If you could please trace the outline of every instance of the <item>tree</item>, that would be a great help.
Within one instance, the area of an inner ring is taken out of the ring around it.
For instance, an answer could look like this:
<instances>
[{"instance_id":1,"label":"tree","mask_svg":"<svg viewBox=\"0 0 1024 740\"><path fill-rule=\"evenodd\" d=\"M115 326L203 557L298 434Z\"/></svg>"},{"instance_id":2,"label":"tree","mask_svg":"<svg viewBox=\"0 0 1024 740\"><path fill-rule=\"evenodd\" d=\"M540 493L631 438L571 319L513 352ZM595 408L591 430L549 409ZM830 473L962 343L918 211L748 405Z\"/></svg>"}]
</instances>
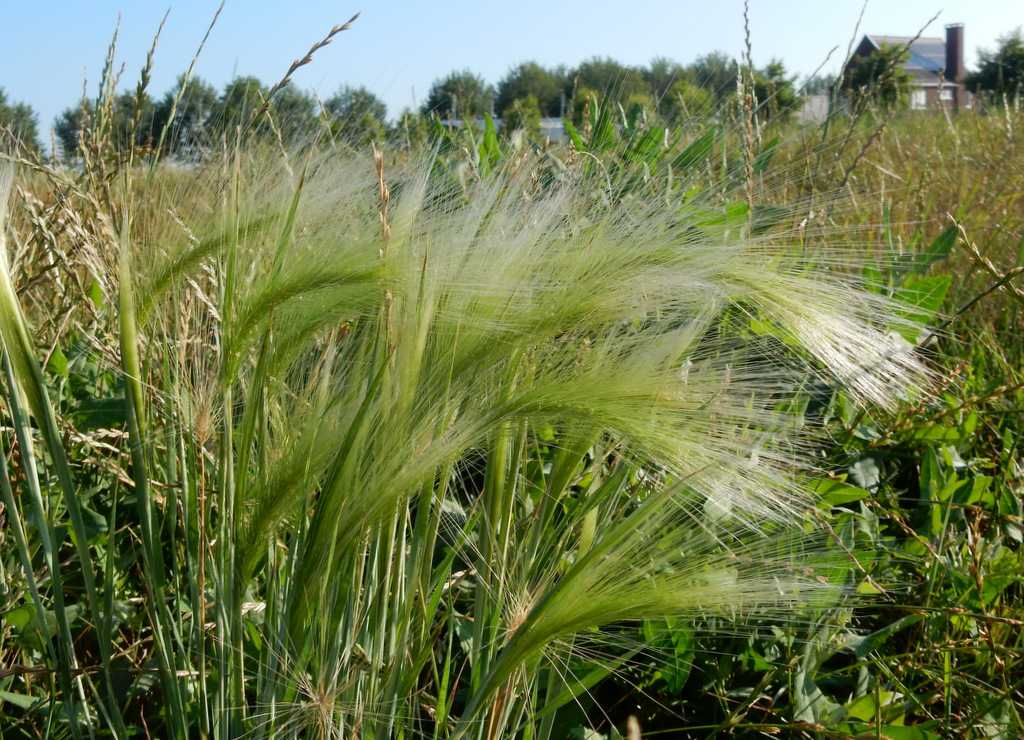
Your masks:
<instances>
[{"instance_id":1,"label":"tree","mask_svg":"<svg viewBox=\"0 0 1024 740\"><path fill-rule=\"evenodd\" d=\"M406 107L398 117L394 130L396 138L408 149L415 150L426 142L429 136L429 127L427 121L421 112Z\"/></svg>"},{"instance_id":2,"label":"tree","mask_svg":"<svg viewBox=\"0 0 1024 740\"><path fill-rule=\"evenodd\" d=\"M673 123L683 118L706 112L712 99L711 94L696 83L694 71L664 57L656 57L652 61L643 74L656 101L658 113L668 122Z\"/></svg>"},{"instance_id":3,"label":"tree","mask_svg":"<svg viewBox=\"0 0 1024 740\"><path fill-rule=\"evenodd\" d=\"M135 91L125 91L111 98L106 98L101 107L96 101L88 100L76 107L66 109L54 120L54 134L60 146L62 158L71 159L78 155L82 132L88 131L90 143L106 151L123 152L131 148L154 143L155 110L147 95L143 95L136 112Z\"/></svg>"},{"instance_id":4,"label":"tree","mask_svg":"<svg viewBox=\"0 0 1024 740\"><path fill-rule=\"evenodd\" d=\"M682 65L666 57L654 57L647 68L642 71L644 77L653 96L660 100L666 97L674 85L680 81L689 81L692 76Z\"/></svg>"},{"instance_id":5,"label":"tree","mask_svg":"<svg viewBox=\"0 0 1024 740\"><path fill-rule=\"evenodd\" d=\"M483 79L468 70L451 72L447 77L435 81L422 108L424 114L434 113L441 117L464 118L480 117L489 110L492 92Z\"/></svg>"},{"instance_id":6,"label":"tree","mask_svg":"<svg viewBox=\"0 0 1024 740\"><path fill-rule=\"evenodd\" d=\"M250 77L236 77L227 84L208 119L214 131L225 135L232 140L239 128L243 137L248 127L253 111L262 106L268 91L258 78Z\"/></svg>"},{"instance_id":7,"label":"tree","mask_svg":"<svg viewBox=\"0 0 1024 740\"><path fill-rule=\"evenodd\" d=\"M658 109L661 114L668 122L673 123L685 118L704 115L708 113L714 101L713 97L709 91L686 79L679 79L674 82L658 100Z\"/></svg>"},{"instance_id":8,"label":"tree","mask_svg":"<svg viewBox=\"0 0 1024 740\"><path fill-rule=\"evenodd\" d=\"M608 100L626 107L635 96L650 97L651 89L641 69L626 66L610 58L595 57L580 64L569 84L575 87L576 96L579 97L582 91L594 91L600 100Z\"/></svg>"},{"instance_id":9,"label":"tree","mask_svg":"<svg viewBox=\"0 0 1024 740\"><path fill-rule=\"evenodd\" d=\"M275 93L269 111L271 117L284 142L289 145L303 142L309 139L316 130L317 120L315 101L310 94L289 84Z\"/></svg>"},{"instance_id":10,"label":"tree","mask_svg":"<svg viewBox=\"0 0 1024 740\"><path fill-rule=\"evenodd\" d=\"M165 94L164 98L156 104L153 116L155 137L159 137L166 127L164 137L164 154L194 158L209 142L209 119L217 104L217 93L213 87L197 77L191 78L186 82L183 75L178 78L177 85ZM176 109L173 103L180 93Z\"/></svg>"},{"instance_id":11,"label":"tree","mask_svg":"<svg viewBox=\"0 0 1024 740\"><path fill-rule=\"evenodd\" d=\"M518 99L502 111L503 129L506 137L521 129L529 139L540 140L540 130L541 114L537 99L532 94L523 99Z\"/></svg>"},{"instance_id":12,"label":"tree","mask_svg":"<svg viewBox=\"0 0 1024 740\"><path fill-rule=\"evenodd\" d=\"M542 116L558 116L562 114L562 98L566 82L566 74L563 68L549 70L532 61L522 63L513 69L498 83L495 104L496 109L503 112L509 109L518 101L524 101L532 95Z\"/></svg>"},{"instance_id":13,"label":"tree","mask_svg":"<svg viewBox=\"0 0 1024 740\"><path fill-rule=\"evenodd\" d=\"M762 117L768 120L785 119L795 110L796 105L800 100L795 88L795 76L788 76L781 61L773 59L768 65L754 72L754 91L759 107L765 113Z\"/></svg>"},{"instance_id":14,"label":"tree","mask_svg":"<svg viewBox=\"0 0 1024 740\"><path fill-rule=\"evenodd\" d=\"M357 146L365 146L370 140L382 140L386 135L385 121L387 114L387 107L380 99L365 87L352 87L345 85L327 100L324 105L328 119L327 123L333 135Z\"/></svg>"},{"instance_id":15,"label":"tree","mask_svg":"<svg viewBox=\"0 0 1024 740\"><path fill-rule=\"evenodd\" d=\"M866 58L853 58L843 79L843 88L852 94L852 102L859 107L867 104L872 101L876 101L889 108L904 104L913 81L913 75L905 70L904 65L909 56L909 49L905 46L896 46L884 45L879 49L874 51Z\"/></svg>"},{"instance_id":16,"label":"tree","mask_svg":"<svg viewBox=\"0 0 1024 740\"><path fill-rule=\"evenodd\" d=\"M994 52L983 50L979 51L979 69L967 75L965 81L966 87L973 92L989 92L1000 96L1004 94L1013 95L1019 94L1024 86L1024 40L1020 27L998 40L999 48Z\"/></svg>"},{"instance_id":17,"label":"tree","mask_svg":"<svg viewBox=\"0 0 1024 740\"><path fill-rule=\"evenodd\" d=\"M808 95L829 95L837 79L831 75L824 75L818 74L808 77L802 86L802 92Z\"/></svg>"},{"instance_id":18,"label":"tree","mask_svg":"<svg viewBox=\"0 0 1024 740\"><path fill-rule=\"evenodd\" d=\"M133 147L139 147L154 144L160 132L154 133L154 106L148 95L144 92L136 109L135 90L126 90L114 98L111 105L107 110L110 117L109 124L113 143L117 151L126 151Z\"/></svg>"},{"instance_id":19,"label":"tree","mask_svg":"<svg viewBox=\"0 0 1024 740\"><path fill-rule=\"evenodd\" d=\"M0 126L9 131L15 139L31 151L38 152L39 148L38 134L36 114L29 104L9 102L3 89L0 87Z\"/></svg>"},{"instance_id":20,"label":"tree","mask_svg":"<svg viewBox=\"0 0 1024 740\"><path fill-rule=\"evenodd\" d=\"M738 66L736 61L723 52L713 52L698 58L688 66L694 84L705 90L720 103L735 95Z\"/></svg>"},{"instance_id":21,"label":"tree","mask_svg":"<svg viewBox=\"0 0 1024 740\"><path fill-rule=\"evenodd\" d=\"M78 151L81 133L86 116L92 117L94 108L91 102L84 101L78 107L65 109L55 120L53 125L54 135L59 146L61 158L67 160L76 156Z\"/></svg>"}]
</instances>

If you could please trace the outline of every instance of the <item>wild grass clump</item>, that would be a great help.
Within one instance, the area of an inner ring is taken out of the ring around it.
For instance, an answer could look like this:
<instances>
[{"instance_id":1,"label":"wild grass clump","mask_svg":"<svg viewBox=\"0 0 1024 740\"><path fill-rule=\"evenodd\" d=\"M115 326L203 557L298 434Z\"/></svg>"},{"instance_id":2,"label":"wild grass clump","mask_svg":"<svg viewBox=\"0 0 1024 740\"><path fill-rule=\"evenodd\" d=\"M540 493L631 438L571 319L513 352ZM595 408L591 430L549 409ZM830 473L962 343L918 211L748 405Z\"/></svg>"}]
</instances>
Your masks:
<instances>
[{"instance_id":1,"label":"wild grass clump","mask_svg":"<svg viewBox=\"0 0 1024 740\"><path fill-rule=\"evenodd\" d=\"M798 254L750 236L740 222L723 226L687 217L704 211L680 195L652 202L594 196L605 183L572 166L557 185L535 177L544 159L515 159L456 188L436 152L390 167L386 159L313 152L300 161L251 155L243 148L217 163L140 182L128 167L109 185L78 187L58 209L78 209L96 219L85 270L93 272L88 307L72 314L75 329L58 337L58 387L48 389L10 271L4 340L12 361L6 385L14 419L55 422L42 439L56 468L39 471L40 488L55 474L68 494L46 521L71 520L76 561L87 577L86 627L100 644L105 676L98 685L62 668L63 724L74 735L102 723L117 732L125 705L139 701L140 683L119 684L109 663L116 650L138 651L145 633L167 711L133 710L171 735L402 733L484 737L552 731L545 704L564 704L590 685L573 675L582 647L624 620L789 613L833 600L844 579L806 531L809 500L791 474L808 465L799 396L811 376L871 402L887 403L921 380L921 368L886 335L887 304L829 276ZM128 425L123 451L98 452L129 475L105 476L84 496L58 462L75 458L58 433L49 397L74 404L75 373L98 358L109 412ZM113 631L111 608L134 602L136 630ZM50 663L66 667L82 641L69 641L70 621ZM52 589L31 613L70 613ZM614 631L592 670L615 668ZM119 557L135 560L137 569L112 580ZM17 440L21 459L35 455L28 432ZM81 512L101 527L91 540ZM132 541L111 537L127 525Z\"/></svg>"}]
</instances>

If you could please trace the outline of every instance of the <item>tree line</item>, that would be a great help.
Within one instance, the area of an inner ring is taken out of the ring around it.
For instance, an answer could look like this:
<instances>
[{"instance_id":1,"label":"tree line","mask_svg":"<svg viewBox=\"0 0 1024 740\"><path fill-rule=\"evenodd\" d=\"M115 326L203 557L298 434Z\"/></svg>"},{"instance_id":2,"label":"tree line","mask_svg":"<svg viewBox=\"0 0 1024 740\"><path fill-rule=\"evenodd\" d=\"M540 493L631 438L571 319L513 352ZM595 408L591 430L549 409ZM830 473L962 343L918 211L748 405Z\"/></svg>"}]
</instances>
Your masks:
<instances>
[{"instance_id":1,"label":"tree line","mask_svg":"<svg viewBox=\"0 0 1024 740\"><path fill-rule=\"evenodd\" d=\"M470 70L454 71L434 82L421 108L404 110L389 124L387 106L366 87L343 86L324 101L291 85L273 93L269 131L286 142L306 140L316 130L358 145L393 135L413 140L426 136L426 120L433 115L443 119L477 119L486 114L505 120L505 129L535 128L543 117L566 117L578 122L589 100L596 97L630 109L637 104L656 111L669 121L711 110L735 96L739 65L725 54L716 51L686 66L660 56L646 66L631 67L609 58L595 57L571 69L565 66L548 68L530 60L514 67L493 87ZM74 157L80 146L79 136L85 125L102 113L107 131L117 148L161 146L161 155L200 156L205 148L216 147L246 134L254 110L262 106L272 90L256 77L239 76L219 90L200 78L179 78L177 84L158 99L129 89L110 98L102 112L89 99L64 110L51 125L61 156ZM782 63L776 61L752 73L754 96L777 113L790 109L798 100L794 76L788 75ZM38 119L28 104L9 102L0 87L0 124L32 151L40 151Z\"/></svg>"},{"instance_id":2,"label":"tree line","mask_svg":"<svg viewBox=\"0 0 1024 740\"><path fill-rule=\"evenodd\" d=\"M406 109L389 124L387 106L368 88L343 86L324 101L290 85L274 93L268 134L288 142L307 140L316 131L358 145L395 135L410 141L424 138L429 116L455 120L478 119L486 113L503 120L507 131L522 128L536 134L543 117L565 117L578 124L590 99L597 97L628 110L639 105L671 124L685 117L707 114L735 99L740 65L726 54L716 51L686 65L658 56L646 66L628 66L606 57L594 57L574 67L545 67L531 60L516 65L494 87L470 70L456 70L434 82L419 110ZM199 78L182 79L159 99L127 90L109 101L105 112L110 135L118 148L161 146L160 156L199 157L205 149L221 146L246 133L254 110L262 106L272 90L257 78L240 75L220 90ZM1024 80L1024 42L1019 29L1000 40L997 52L980 52L978 69L967 76L967 89L1000 95L1018 93ZM782 62L776 61L750 72L748 83L754 99L766 118L786 117L800 100L795 76L788 74ZM10 101L0 87L0 125L30 150L40 151L38 119L29 104ZM61 156L74 158L85 119L98 115L96 102L85 101L62 112L52 124ZM900 76L896 59L887 84L878 86L879 95L892 97L897 86L909 84L907 75ZM811 79L804 87L812 93L827 88L829 80Z\"/></svg>"}]
</instances>

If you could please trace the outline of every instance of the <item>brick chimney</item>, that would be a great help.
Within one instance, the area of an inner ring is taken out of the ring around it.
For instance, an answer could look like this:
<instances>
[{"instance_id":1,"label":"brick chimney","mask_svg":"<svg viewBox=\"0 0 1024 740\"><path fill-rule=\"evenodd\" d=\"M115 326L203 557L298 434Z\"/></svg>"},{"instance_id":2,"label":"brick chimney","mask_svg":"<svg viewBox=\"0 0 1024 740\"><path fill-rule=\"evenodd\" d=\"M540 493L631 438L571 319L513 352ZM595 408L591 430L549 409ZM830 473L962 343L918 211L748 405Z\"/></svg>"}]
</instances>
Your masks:
<instances>
[{"instance_id":1,"label":"brick chimney","mask_svg":"<svg viewBox=\"0 0 1024 740\"><path fill-rule=\"evenodd\" d=\"M954 82L962 82L965 73L963 57L964 45L964 28L963 24L946 25L946 46L945 79Z\"/></svg>"}]
</instances>

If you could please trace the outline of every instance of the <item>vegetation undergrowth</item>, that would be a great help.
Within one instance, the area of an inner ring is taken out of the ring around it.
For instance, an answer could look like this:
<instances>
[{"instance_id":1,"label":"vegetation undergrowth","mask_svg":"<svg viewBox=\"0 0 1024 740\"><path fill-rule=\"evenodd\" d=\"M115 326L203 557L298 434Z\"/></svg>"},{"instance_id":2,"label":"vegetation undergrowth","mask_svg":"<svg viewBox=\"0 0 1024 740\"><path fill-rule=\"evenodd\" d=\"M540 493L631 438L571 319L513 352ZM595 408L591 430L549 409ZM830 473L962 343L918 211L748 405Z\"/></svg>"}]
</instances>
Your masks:
<instances>
[{"instance_id":1,"label":"vegetation undergrowth","mask_svg":"<svg viewBox=\"0 0 1024 740\"><path fill-rule=\"evenodd\" d=\"M117 139L112 80L88 110L73 167L10 156L0 163L4 450L0 712L5 736L561 738L686 731L696 736L749 732L926 738L955 734L1011 737L1021 725L1019 414L1020 188L988 147L1020 148L1015 119L914 117L857 110L793 137L763 110L742 77L734 109L668 127L653 112L589 97L564 149L500 135L491 121L453 131L434 118L426 147L353 149L323 133L294 146L275 124L274 98L252 111L231 143L197 157L160 160L161 148ZM134 97L141 111L150 62Z\"/></svg>"}]
</instances>

